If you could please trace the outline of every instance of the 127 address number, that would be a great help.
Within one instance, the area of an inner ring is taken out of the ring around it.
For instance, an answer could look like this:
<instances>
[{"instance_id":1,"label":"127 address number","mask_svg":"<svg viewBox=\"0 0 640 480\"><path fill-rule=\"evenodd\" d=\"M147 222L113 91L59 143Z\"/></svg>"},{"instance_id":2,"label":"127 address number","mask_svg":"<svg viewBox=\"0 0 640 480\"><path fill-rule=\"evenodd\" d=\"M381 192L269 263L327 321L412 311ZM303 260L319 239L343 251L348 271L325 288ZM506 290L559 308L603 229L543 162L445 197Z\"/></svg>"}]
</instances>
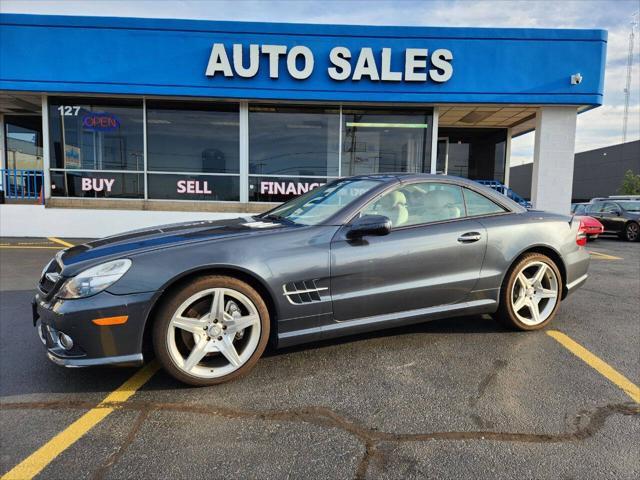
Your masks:
<instances>
[{"instance_id":1,"label":"127 address number","mask_svg":"<svg viewBox=\"0 0 640 480\"><path fill-rule=\"evenodd\" d=\"M66 116L77 116L81 108L80 106L66 106L62 105L57 108L61 115Z\"/></svg>"}]
</instances>

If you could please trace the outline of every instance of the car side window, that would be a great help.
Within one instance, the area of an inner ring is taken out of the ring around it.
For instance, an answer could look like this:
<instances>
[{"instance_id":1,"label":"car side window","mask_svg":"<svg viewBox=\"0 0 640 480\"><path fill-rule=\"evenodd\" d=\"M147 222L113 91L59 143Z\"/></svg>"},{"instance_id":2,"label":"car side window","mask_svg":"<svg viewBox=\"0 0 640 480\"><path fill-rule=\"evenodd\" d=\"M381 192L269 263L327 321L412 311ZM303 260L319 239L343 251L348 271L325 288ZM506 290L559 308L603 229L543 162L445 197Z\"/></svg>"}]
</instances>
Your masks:
<instances>
[{"instance_id":1,"label":"car side window","mask_svg":"<svg viewBox=\"0 0 640 480\"><path fill-rule=\"evenodd\" d=\"M599 206L594 210L597 213L614 213L620 210L616 204L614 203L607 202L603 202L597 205Z\"/></svg>"},{"instance_id":2,"label":"car side window","mask_svg":"<svg viewBox=\"0 0 640 480\"><path fill-rule=\"evenodd\" d=\"M620 211L620 209L617 204L611 203L607 203L603 206L603 210L601 210L605 213L615 213Z\"/></svg>"},{"instance_id":3,"label":"car side window","mask_svg":"<svg viewBox=\"0 0 640 480\"><path fill-rule=\"evenodd\" d=\"M385 194L364 208L361 215L384 215L392 221L392 227L409 226L440 221L450 220L465 217L465 211L462 188L455 185L433 182L425 182L400 186Z\"/></svg>"},{"instance_id":4,"label":"car side window","mask_svg":"<svg viewBox=\"0 0 640 480\"><path fill-rule=\"evenodd\" d=\"M586 209L587 210L585 205L577 205L574 212L577 215L583 215L586 213Z\"/></svg>"},{"instance_id":5,"label":"car side window","mask_svg":"<svg viewBox=\"0 0 640 480\"><path fill-rule=\"evenodd\" d=\"M495 214L500 213L504 213L506 210L502 207L486 197L467 188L463 188L465 202L466 206L467 216L474 216Z\"/></svg>"},{"instance_id":6,"label":"car side window","mask_svg":"<svg viewBox=\"0 0 640 480\"><path fill-rule=\"evenodd\" d=\"M589 213L600 213L602 208L604 205L600 203L593 203L588 206L587 205L586 212Z\"/></svg>"}]
</instances>

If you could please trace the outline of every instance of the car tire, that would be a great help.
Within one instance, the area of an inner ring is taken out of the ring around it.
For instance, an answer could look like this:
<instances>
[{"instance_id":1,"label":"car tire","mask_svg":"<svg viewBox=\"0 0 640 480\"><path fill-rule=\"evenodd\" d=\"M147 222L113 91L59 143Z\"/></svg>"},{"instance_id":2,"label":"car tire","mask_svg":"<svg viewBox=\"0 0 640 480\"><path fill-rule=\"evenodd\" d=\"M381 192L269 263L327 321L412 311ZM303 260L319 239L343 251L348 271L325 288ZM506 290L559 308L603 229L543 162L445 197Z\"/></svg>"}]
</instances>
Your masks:
<instances>
[{"instance_id":1,"label":"car tire","mask_svg":"<svg viewBox=\"0 0 640 480\"><path fill-rule=\"evenodd\" d=\"M270 317L268 309L261 295L250 285L233 277L213 275L197 278L170 294L158 308L152 331L154 351L161 366L174 378L184 383L195 386L210 386L236 379L248 373L255 365L265 350L270 335ZM217 293L224 311L221 316L214 315ZM252 324L236 332L243 319L251 319ZM183 330L176 322L188 321L187 327L193 330ZM234 304L238 311L227 312ZM204 324L203 332L199 332L199 324ZM204 356L195 361L204 350ZM194 361L189 363L193 354ZM244 339L248 329L248 338ZM221 322L217 317L224 318ZM191 299L196 299L191 305Z\"/></svg>"},{"instance_id":2,"label":"car tire","mask_svg":"<svg viewBox=\"0 0 640 480\"><path fill-rule=\"evenodd\" d=\"M630 242L635 242L640 241L640 226L638 223L631 221L626 224L624 234L624 239Z\"/></svg>"},{"instance_id":3,"label":"car tire","mask_svg":"<svg viewBox=\"0 0 640 480\"><path fill-rule=\"evenodd\" d=\"M500 291L499 306L494 318L506 327L512 329L526 331L538 330L544 328L554 317L560 304L562 292L562 277L558 268L554 261L547 256L539 253L526 253L511 266L506 275ZM541 281L537 284L535 280L538 273L542 275ZM529 282L525 288L523 284L522 276ZM543 271L537 270L545 266ZM537 309L537 315L533 313ZM551 297L552 293L556 296Z\"/></svg>"}]
</instances>

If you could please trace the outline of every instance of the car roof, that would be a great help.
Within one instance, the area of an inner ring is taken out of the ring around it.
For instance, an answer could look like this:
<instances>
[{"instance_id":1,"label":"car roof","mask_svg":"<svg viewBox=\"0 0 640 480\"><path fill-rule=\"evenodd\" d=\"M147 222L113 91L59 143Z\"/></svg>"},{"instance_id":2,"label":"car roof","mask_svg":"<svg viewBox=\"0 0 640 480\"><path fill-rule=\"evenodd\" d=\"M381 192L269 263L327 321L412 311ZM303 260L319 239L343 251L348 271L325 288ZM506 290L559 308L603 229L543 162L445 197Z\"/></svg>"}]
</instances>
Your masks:
<instances>
[{"instance_id":1,"label":"car roof","mask_svg":"<svg viewBox=\"0 0 640 480\"><path fill-rule=\"evenodd\" d=\"M474 186L481 185L477 182L466 178L455 176L439 174L416 173L400 172L387 172L389 173L368 174L351 176L346 178L357 179L372 179L384 181L399 181L403 183L417 181L427 181L431 180L444 181L450 181L462 184Z\"/></svg>"}]
</instances>

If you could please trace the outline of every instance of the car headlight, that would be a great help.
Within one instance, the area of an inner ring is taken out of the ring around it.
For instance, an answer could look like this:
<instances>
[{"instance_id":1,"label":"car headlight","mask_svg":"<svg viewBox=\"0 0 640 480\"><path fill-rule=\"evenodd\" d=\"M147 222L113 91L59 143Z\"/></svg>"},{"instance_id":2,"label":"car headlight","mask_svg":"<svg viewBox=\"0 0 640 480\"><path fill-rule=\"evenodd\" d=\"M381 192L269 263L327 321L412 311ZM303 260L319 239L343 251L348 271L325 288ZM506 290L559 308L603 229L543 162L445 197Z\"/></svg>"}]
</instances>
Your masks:
<instances>
[{"instance_id":1,"label":"car headlight","mask_svg":"<svg viewBox=\"0 0 640 480\"><path fill-rule=\"evenodd\" d=\"M88 297L96 294L106 289L120 279L129 269L132 262L128 259L120 259L101 264L90 268L81 272L64 283L57 295L59 298L68 299L74 299Z\"/></svg>"}]
</instances>

